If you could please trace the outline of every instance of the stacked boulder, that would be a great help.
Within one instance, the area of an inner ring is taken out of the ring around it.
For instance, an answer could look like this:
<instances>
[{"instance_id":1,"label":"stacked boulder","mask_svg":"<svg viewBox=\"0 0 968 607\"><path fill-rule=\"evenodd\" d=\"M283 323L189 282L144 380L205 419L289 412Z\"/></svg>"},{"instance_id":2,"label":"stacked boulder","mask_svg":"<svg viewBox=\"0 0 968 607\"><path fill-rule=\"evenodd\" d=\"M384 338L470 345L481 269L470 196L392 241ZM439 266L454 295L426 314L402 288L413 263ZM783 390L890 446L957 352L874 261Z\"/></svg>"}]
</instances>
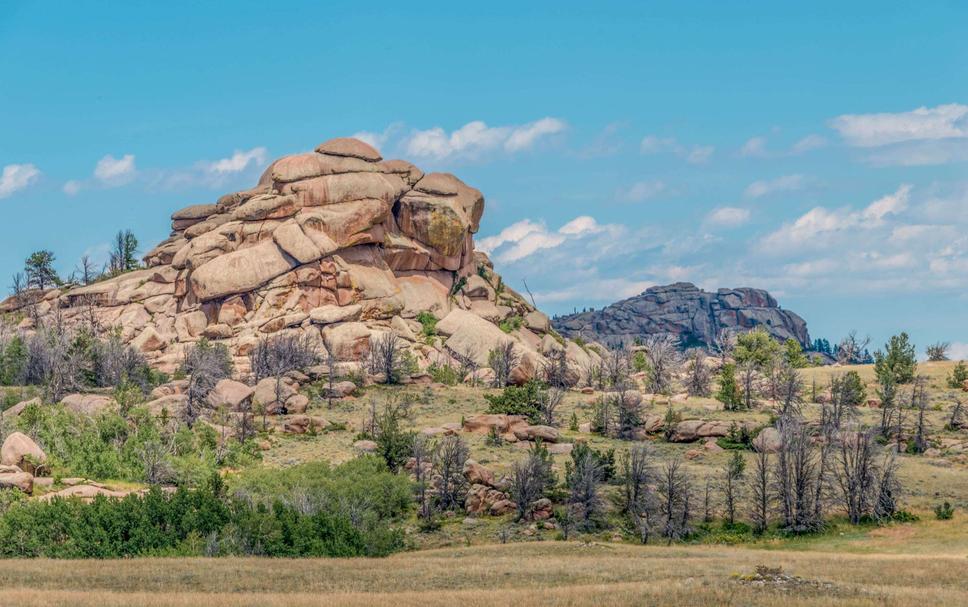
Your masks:
<instances>
[{"instance_id":1,"label":"stacked boulder","mask_svg":"<svg viewBox=\"0 0 968 607\"><path fill-rule=\"evenodd\" d=\"M269 165L254 188L224 195L213 204L195 204L173 213L170 236L145 255L145 268L87 286L62 289L31 299L41 316L57 309L68 322L95 318L103 327L119 327L123 338L145 353L153 365L170 372L181 363L186 347L201 338L226 343L244 373L248 355L261 337L294 331L310 334L339 361L357 362L365 358L374 340L389 332L405 339L419 367L445 362L473 369L487 367L489 351L511 340L517 362L511 378L519 383L536 375L550 353L564 351L575 376L597 355L553 334L548 318L500 281L486 255L474 249L473 235L478 231L485 203L482 194L449 173L426 173L404 160L384 160L376 149L357 139L339 138L320 144L314 151L283 157ZM438 319L436 335L426 335L418 318L429 314Z\"/></svg>"}]
</instances>

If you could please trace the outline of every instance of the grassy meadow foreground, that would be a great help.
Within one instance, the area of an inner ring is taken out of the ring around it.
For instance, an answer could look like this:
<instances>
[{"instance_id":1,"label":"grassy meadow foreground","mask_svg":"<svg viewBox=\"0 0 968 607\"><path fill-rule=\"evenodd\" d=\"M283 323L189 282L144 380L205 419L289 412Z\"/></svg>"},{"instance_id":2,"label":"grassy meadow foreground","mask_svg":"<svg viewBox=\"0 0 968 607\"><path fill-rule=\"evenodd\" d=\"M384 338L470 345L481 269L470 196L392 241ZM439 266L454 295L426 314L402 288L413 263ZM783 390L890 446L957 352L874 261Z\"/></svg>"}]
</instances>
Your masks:
<instances>
[{"instance_id":1,"label":"grassy meadow foreground","mask_svg":"<svg viewBox=\"0 0 968 607\"><path fill-rule=\"evenodd\" d=\"M406 606L523 604L530 605L681 605L685 606L752 605L862 606L871 605L962 605L968 603L968 527L961 517L945 522L926 520L915 524L895 525L834 536L740 546L708 545L640 546L594 542L536 542L455 547L398 554L384 559L143 559L112 561L17 560L4 562L0 570L0 603L26 606L205 606L212 607L331 605ZM782 573L766 571L757 576L757 567L782 568Z\"/></svg>"}]
</instances>

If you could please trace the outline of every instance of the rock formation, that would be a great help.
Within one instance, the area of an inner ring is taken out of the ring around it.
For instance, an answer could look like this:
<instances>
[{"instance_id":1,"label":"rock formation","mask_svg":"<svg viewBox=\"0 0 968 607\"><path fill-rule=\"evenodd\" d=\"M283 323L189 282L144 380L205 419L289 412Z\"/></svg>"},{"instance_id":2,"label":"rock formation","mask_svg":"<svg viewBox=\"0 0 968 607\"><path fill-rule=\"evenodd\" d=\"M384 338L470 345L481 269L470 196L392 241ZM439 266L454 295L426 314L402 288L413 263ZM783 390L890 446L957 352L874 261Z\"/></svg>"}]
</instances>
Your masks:
<instances>
[{"instance_id":1,"label":"rock formation","mask_svg":"<svg viewBox=\"0 0 968 607\"><path fill-rule=\"evenodd\" d=\"M512 378L521 382L537 373L552 350L564 350L574 370L585 369L595 354L552 335L548 318L501 282L485 254L475 251L473 242L484 208L483 195L451 174L425 173L405 160L383 160L377 150L362 141L344 138L327 141L310 152L283 157L270 164L254 188L221 196L214 204L194 204L172 214L172 234L144 257L145 268L85 286L71 286L0 303L0 311L15 311L18 301L31 301L33 316L43 319L56 313L68 323L90 323L102 330L117 326L124 340L143 351L154 365L169 372L180 366L187 346L202 338L226 343L244 375L248 356L261 337L291 331L309 333L339 361L363 361L373 340L388 331L403 337L421 369L436 362L487 367L489 350L513 340L518 362ZM427 335L417 316L426 312L438 319L435 335Z\"/></svg>"},{"instance_id":2,"label":"rock formation","mask_svg":"<svg viewBox=\"0 0 968 607\"><path fill-rule=\"evenodd\" d=\"M703 291L690 283L677 283L670 285L650 288L637 296L614 303L604 308L555 318L552 322L555 329L566 337L598 341L613 346L629 343L638 338L654 334L672 334L678 336L683 346L711 346L720 330L741 331L762 327L778 340L794 339L806 348L811 345L805 321L795 313L780 308L776 300L766 291L752 288L720 289L714 293Z\"/></svg>"}]
</instances>

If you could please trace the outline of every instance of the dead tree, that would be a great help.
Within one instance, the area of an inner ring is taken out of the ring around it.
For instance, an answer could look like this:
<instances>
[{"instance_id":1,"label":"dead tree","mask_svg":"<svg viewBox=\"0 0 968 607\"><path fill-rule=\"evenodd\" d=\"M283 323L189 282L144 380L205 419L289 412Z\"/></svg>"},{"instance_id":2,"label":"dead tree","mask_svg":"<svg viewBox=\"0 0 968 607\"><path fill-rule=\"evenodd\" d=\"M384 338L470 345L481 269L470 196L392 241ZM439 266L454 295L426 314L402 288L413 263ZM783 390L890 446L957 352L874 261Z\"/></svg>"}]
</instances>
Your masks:
<instances>
[{"instance_id":1,"label":"dead tree","mask_svg":"<svg viewBox=\"0 0 968 607\"><path fill-rule=\"evenodd\" d=\"M781 366L778 375L778 397L781 415L799 415L802 402L803 382L802 375L798 369L784 362Z\"/></svg>"},{"instance_id":2,"label":"dead tree","mask_svg":"<svg viewBox=\"0 0 968 607\"><path fill-rule=\"evenodd\" d=\"M723 494L726 517L728 525L735 525L735 516L737 505L741 498L742 480L745 474L746 463L742 455L736 450L724 467L723 472Z\"/></svg>"},{"instance_id":3,"label":"dead tree","mask_svg":"<svg viewBox=\"0 0 968 607\"><path fill-rule=\"evenodd\" d=\"M493 386L500 388L506 386L510 383L511 375L512 370L517 367L520 359L518 355L513 341L508 340L489 352L488 359L488 363L494 374Z\"/></svg>"},{"instance_id":4,"label":"dead tree","mask_svg":"<svg viewBox=\"0 0 968 607\"><path fill-rule=\"evenodd\" d=\"M544 424L550 426L558 426L558 419L557 412L564 398L565 392L561 389L552 387L551 389L541 391L538 405Z\"/></svg>"},{"instance_id":5,"label":"dead tree","mask_svg":"<svg viewBox=\"0 0 968 607\"><path fill-rule=\"evenodd\" d=\"M529 450L527 457L513 464L510 481L510 494L516 506L517 520L529 520L533 514L533 503L542 497L549 485L554 483L554 476L550 456L543 447L536 446Z\"/></svg>"},{"instance_id":6,"label":"dead tree","mask_svg":"<svg viewBox=\"0 0 968 607\"><path fill-rule=\"evenodd\" d=\"M689 352L688 357L689 361L688 374L686 380L686 389L690 396L703 397L709 397L711 393L712 374L705 362L706 355L705 351L700 348L694 348Z\"/></svg>"},{"instance_id":7,"label":"dead tree","mask_svg":"<svg viewBox=\"0 0 968 607\"><path fill-rule=\"evenodd\" d=\"M776 491L780 505L783 527L787 530L796 533L812 532L822 527L823 523L821 500L823 496L823 472L819 457L811 437L801 420L790 417L778 419L777 426L781 439L773 474Z\"/></svg>"},{"instance_id":8,"label":"dead tree","mask_svg":"<svg viewBox=\"0 0 968 607\"><path fill-rule=\"evenodd\" d=\"M839 442L837 464L835 475L844 508L851 523L858 524L864 516L870 514L875 500L878 475L876 470L873 438L869 432L863 430L847 433Z\"/></svg>"},{"instance_id":9,"label":"dead tree","mask_svg":"<svg viewBox=\"0 0 968 607\"><path fill-rule=\"evenodd\" d=\"M770 465L770 456L768 451L762 450L756 452L754 456L752 473L749 482L749 486L752 499L751 517L753 530L755 534L762 534L768 529L770 516L773 504L773 494L771 484Z\"/></svg>"},{"instance_id":10,"label":"dead tree","mask_svg":"<svg viewBox=\"0 0 968 607\"><path fill-rule=\"evenodd\" d=\"M684 538L691 532L690 523L691 480L682 466L682 459L675 457L665 463L658 485L658 491L661 501L660 511L662 535L667 538L668 543Z\"/></svg>"},{"instance_id":11,"label":"dead tree","mask_svg":"<svg viewBox=\"0 0 968 607\"><path fill-rule=\"evenodd\" d=\"M414 437L413 446L413 456L414 491L417 504L417 516L426 523L432 520L435 512L430 489L430 461L431 457L426 436L419 434Z\"/></svg>"},{"instance_id":12,"label":"dead tree","mask_svg":"<svg viewBox=\"0 0 968 607\"><path fill-rule=\"evenodd\" d=\"M667 394L672 393L674 378L680 363L678 347L678 339L671 335L665 334L663 335L648 335L644 341L644 351L649 368L647 388L650 392L658 394Z\"/></svg>"},{"instance_id":13,"label":"dead tree","mask_svg":"<svg viewBox=\"0 0 968 607\"><path fill-rule=\"evenodd\" d=\"M956 431L964 429L966 425L965 416L962 401L958 399L951 411L947 425L948 429Z\"/></svg>"},{"instance_id":14,"label":"dead tree","mask_svg":"<svg viewBox=\"0 0 968 607\"><path fill-rule=\"evenodd\" d=\"M372 374L384 377L384 383L390 385L399 383L403 375L404 347L403 340L394 332L385 332L372 342L370 353L370 370Z\"/></svg>"},{"instance_id":15,"label":"dead tree","mask_svg":"<svg viewBox=\"0 0 968 607\"><path fill-rule=\"evenodd\" d=\"M463 470L469 455L469 450L466 443L459 436L446 436L436 443L432 454L433 477L437 503L442 511L453 511L463 506L467 490L467 481L464 475Z\"/></svg>"},{"instance_id":16,"label":"dead tree","mask_svg":"<svg viewBox=\"0 0 968 607\"><path fill-rule=\"evenodd\" d=\"M206 340L202 340L193 345L188 351L182 366L182 370L188 377L187 401L184 411L184 421L191 428L200 415L208 395L219 381L230 376L232 369L231 361L227 348L222 344L212 344Z\"/></svg>"},{"instance_id":17,"label":"dead tree","mask_svg":"<svg viewBox=\"0 0 968 607\"><path fill-rule=\"evenodd\" d=\"M602 471L601 466L591 450L585 450L567 467L566 480L569 491L569 505L577 515L580 521L579 525L585 530L590 530L596 526L601 510L602 505L598 490L598 486L602 478Z\"/></svg>"},{"instance_id":18,"label":"dead tree","mask_svg":"<svg viewBox=\"0 0 968 607\"><path fill-rule=\"evenodd\" d=\"M916 453L920 454L925 452L928 448L928 441L925 414L928 403L928 396L926 386L926 378L922 376L918 376L915 380L913 388L912 397L913 404L917 410L917 420L912 445L912 450Z\"/></svg>"}]
</instances>

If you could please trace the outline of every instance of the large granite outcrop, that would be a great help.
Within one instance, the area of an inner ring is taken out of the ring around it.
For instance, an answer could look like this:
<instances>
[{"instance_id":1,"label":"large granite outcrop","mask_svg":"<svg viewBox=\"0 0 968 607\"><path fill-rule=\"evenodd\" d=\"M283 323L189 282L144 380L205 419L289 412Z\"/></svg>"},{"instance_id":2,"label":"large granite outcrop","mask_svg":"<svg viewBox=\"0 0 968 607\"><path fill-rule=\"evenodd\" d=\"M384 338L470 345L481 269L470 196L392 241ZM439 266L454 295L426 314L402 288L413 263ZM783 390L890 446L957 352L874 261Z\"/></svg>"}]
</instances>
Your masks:
<instances>
[{"instance_id":1,"label":"large granite outcrop","mask_svg":"<svg viewBox=\"0 0 968 607\"><path fill-rule=\"evenodd\" d=\"M804 347L809 347L810 341L805 321L795 313L780 308L776 300L766 291L752 288L720 289L715 293L703 291L691 283L676 283L671 285L652 287L637 296L614 303L601 309L553 318L552 323L555 329L566 337L598 341L613 346L630 343L637 338L655 334L672 334L678 336L683 346L711 346L722 329L739 332L761 327L779 340L794 339Z\"/></svg>"},{"instance_id":2,"label":"large granite outcrop","mask_svg":"<svg viewBox=\"0 0 968 607\"><path fill-rule=\"evenodd\" d=\"M383 160L378 150L359 140L343 138L327 141L311 152L288 156L272 162L252 189L224 195L213 204L194 204L173 213L171 236L146 254L144 268L92 284L31 293L0 303L0 312L12 312L26 304L33 306L23 329L30 330L30 318L44 319L56 312L65 322L96 324L98 330L119 329L123 339L138 348L159 368L172 371L180 364L189 345L204 337L227 344L243 374L249 353L263 336L297 330L318 338L320 348L345 361L364 361L372 341L391 331L402 338L421 369L433 364L486 365L488 349L513 340L520 364L513 375L520 382L540 371L552 350L564 350L576 372L588 367L588 351L552 338L548 318L501 282L487 256L474 250L474 238L484 209L483 194L449 173L426 173L404 160ZM417 317L425 311L440 320L437 335L425 335Z\"/></svg>"}]
</instances>

